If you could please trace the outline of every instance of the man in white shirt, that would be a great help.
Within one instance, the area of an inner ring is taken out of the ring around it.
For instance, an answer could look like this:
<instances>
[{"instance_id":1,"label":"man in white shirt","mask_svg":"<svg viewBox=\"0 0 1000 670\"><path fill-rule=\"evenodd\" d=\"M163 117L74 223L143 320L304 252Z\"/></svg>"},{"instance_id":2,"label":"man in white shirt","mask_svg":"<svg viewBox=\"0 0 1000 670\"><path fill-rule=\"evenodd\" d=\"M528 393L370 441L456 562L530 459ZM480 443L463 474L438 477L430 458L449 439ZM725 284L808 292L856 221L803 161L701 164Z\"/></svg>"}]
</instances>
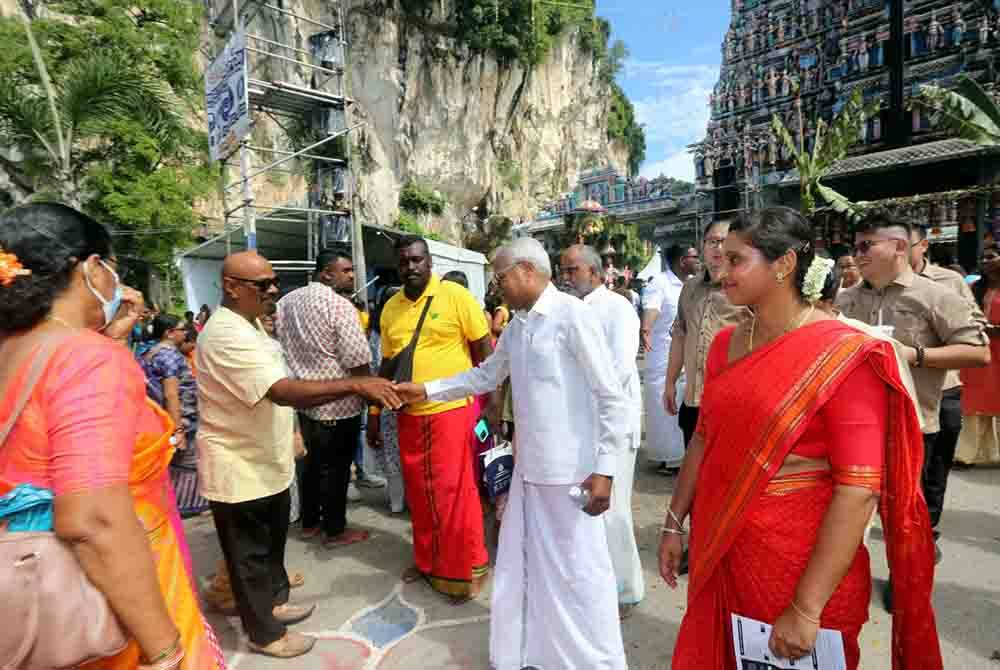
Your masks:
<instances>
[{"instance_id":1,"label":"man in white shirt","mask_svg":"<svg viewBox=\"0 0 1000 670\"><path fill-rule=\"evenodd\" d=\"M623 670L626 662L617 610L616 584L603 521L597 517L608 510L620 451L627 448L629 406L596 316L588 305L559 291L551 284L551 266L545 249L533 238L520 238L499 250L493 262L506 301L517 313L503 333L493 354L476 368L444 380L396 386L405 401L444 400L491 391L510 375L516 424L515 470L501 532L492 603L490 661L494 670L520 670L526 666L568 669ZM583 511L569 495L576 484L590 493Z\"/></svg>"},{"instance_id":2,"label":"man in white shirt","mask_svg":"<svg viewBox=\"0 0 1000 670\"><path fill-rule=\"evenodd\" d=\"M646 418L647 448L650 460L660 462L659 473L672 475L683 461L685 444L678 417L667 413L662 400L666 386L669 353L671 346L671 329L677 312L681 290L686 279L699 271L699 254L693 247L674 245L666 250L667 267L665 271L653 277L645 288L643 299L642 338L645 351L645 369L644 409Z\"/></svg>"},{"instance_id":3,"label":"man in white shirt","mask_svg":"<svg viewBox=\"0 0 1000 670\"><path fill-rule=\"evenodd\" d=\"M631 501L637 451L641 441L641 387L636 361L639 345L639 316L627 299L604 286L601 258L594 248L586 245L574 245L563 252L560 264L560 289L583 300L594 310L604 334L613 365L629 403L627 447L619 452L618 466L613 485L611 508L603 517L608 538L608 543L617 582L620 615L624 617L644 596L643 573L634 533Z\"/></svg>"}]
</instances>

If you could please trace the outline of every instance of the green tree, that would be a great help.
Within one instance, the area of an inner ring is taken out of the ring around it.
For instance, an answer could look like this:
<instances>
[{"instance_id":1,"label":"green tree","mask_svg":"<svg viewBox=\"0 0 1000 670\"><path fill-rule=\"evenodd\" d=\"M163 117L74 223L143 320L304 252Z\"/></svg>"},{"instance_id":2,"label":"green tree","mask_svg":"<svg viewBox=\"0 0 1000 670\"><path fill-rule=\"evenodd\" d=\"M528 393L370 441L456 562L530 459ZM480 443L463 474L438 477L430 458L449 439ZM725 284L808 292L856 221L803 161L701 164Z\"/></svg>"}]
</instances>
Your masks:
<instances>
[{"instance_id":1,"label":"green tree","mask_svg":"<svg viewBox=\"0 0 1000 670\"><path fill-rule=\"evenodd\" d=\"M1000 107L992 96L988 93L971 77L963 75L952 90L930 85L924 86L912 103L929 111L934 124L947 130L959 138L971 141L984 146L1000 146Z\"/></svg>"},{"instance_id":2,"label":"green tree","mask_svg":"<svg viewBox=\"0 0 1000 670\"><path fill-rule=\"evenodd\" d=\"M22 17L0 18L0 118L0 166L18 190L17 198L58 199L82 208L115 230L119 253L138 255L163 266L174 247L190 244L192 229L202 222L193 210L196 202L215 188L214 169L208 165L206 134L195 127L202 100L202 80L194 59L198 51L201 11L197 4L170 0L65 0L47 4L48 11L29 21Z\"/></svg>"},{"instance_id":3,"label":"green tree","mask_svg":"<svg viewBox=\"0 0 1000 670\"><path fill-rule=\"evenodd\" d=\"M822 180L837 161L847 156L848 151L860 138L865 120L877 112L877 104L865 106L860 90L856 90L830 124L821 119L817 123L813 146L811 152L806 148L801 131L795 139L777 114L772 119L772 128L781 139L791 154L799 174L801 207L804 216L811 216L816 209L818 199L822 199L837 211L851 215L856 214L863 203L854 203L833 189L823 184ZM800 115L798 127L803 127Z\"/></svg>"}]
</instances>

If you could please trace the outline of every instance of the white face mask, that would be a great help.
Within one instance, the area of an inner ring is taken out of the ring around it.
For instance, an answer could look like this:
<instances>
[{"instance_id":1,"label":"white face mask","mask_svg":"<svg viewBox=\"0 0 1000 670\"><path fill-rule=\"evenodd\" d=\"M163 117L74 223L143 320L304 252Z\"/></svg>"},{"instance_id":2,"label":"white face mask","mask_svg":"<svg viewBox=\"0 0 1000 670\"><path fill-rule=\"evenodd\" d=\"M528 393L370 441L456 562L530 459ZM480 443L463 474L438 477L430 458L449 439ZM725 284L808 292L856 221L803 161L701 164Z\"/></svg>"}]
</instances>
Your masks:
<instances>
[{"instance_id":1,"label":"white face mask","mask_svg":"<svg viewBox=\"0 0 1000 670\"><path fill-rule=\"evenodd\" d=\"M84 274L86 285L91 292L101 303L104 314L104 321L102 328L106 327L113 319L118 311L122 301L122 287L118 276L116 272L102 260L97 261L111 273L115 281L115 287L111 300L106 299L94 286L91 281L88 265L84 265Z\"/></svg>"}]
</instances>

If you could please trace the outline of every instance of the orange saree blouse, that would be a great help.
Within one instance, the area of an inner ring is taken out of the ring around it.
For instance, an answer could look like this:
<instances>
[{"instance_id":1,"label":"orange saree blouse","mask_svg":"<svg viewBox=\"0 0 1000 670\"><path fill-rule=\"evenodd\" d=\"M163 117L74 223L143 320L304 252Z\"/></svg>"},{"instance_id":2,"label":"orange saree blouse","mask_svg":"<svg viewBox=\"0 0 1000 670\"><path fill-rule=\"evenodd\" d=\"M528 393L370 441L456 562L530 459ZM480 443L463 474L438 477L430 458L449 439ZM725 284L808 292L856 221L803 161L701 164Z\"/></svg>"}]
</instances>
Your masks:
<instances>
[{"instance_id":1,"label":"orange saree blouse","mask_svg":"<svg viewBox=\"0 0 1000 670\"><path fill-rule=\"evenodd\" d=\"M144 375L128 350L93 331L79 331L58 344L0 454L0 495L23 482L51 490L56 496L127 482L134 498L136 514L144 526L155 562L160 587L170 614L181 635L185 656L181 667L185 670L225 670L224 658L211 627L204 620L197 599L188 549L167 470L173 451L168 439L174 428L169 416L146 397ZM139 666L139 649L133 641L120 655L87 665L87 670L128 670ZM14 376L0 403L0 424L8 416L27 379L32 356Z\"/></svg>"}]
</instances>

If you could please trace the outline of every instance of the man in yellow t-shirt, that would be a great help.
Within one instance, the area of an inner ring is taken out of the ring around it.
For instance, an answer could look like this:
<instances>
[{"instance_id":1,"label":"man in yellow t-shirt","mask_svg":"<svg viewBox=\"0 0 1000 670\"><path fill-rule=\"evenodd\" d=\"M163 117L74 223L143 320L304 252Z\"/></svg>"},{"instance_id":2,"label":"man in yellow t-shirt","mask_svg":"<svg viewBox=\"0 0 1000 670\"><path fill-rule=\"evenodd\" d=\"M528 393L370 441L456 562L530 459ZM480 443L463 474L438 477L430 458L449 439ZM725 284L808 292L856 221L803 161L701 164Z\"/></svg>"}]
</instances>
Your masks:
<instances>
[{"instance_id":1,"label":"man in yellow t-shirt","mask_svg":"<svg viewBox=\"0 0 1000 670\"><path fill-rule=\"evenodd\" d=\"M397 420L401 463L413 527L415 564L403 577L407 582L425 578L433 588L462 601L476 596L487 571L488 557L485 547L480 503L470 443L479 414L472 397L449 402L421 402L406 407ZM481 307L468 290L453 282L442 282L432 271L432 262L427 244L422 238L403 238L397 245L398 271L404 287L384 305L380 322L383 356L382 376L388 375L387 360L397 356L410 343L424 309L430 300L414 354L412 381L420 383L466 371L492 353L490 330ZM369 411L368 438L373 448L381 447L377 409Z\"/></svg>"}]
</instances>

